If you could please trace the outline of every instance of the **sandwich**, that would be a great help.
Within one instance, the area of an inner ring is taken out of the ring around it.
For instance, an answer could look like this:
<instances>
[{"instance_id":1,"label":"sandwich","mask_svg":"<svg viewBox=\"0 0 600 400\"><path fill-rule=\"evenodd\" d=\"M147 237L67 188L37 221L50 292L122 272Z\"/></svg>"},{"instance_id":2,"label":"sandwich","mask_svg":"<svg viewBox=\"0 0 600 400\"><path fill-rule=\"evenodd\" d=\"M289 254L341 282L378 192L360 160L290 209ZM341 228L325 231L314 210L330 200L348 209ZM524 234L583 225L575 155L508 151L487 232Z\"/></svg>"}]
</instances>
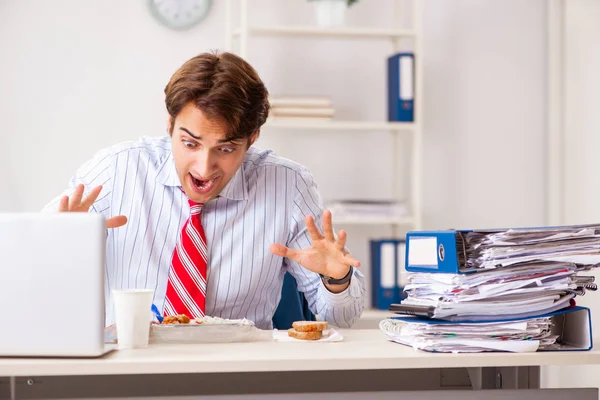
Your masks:
<instances>
[{"instance_id":1,"label":"sandwich","mask_svg":"<svg viewBox=\"0 0 600 400\"><path fill-rule=\"evenodd\" d=\"M303 340L318 340L322 338L324 330L328 329L328 323L325 321L297 321L292 324L292 328L288 329L288 336L298 339Z\"/></svg>"}]
</instances>

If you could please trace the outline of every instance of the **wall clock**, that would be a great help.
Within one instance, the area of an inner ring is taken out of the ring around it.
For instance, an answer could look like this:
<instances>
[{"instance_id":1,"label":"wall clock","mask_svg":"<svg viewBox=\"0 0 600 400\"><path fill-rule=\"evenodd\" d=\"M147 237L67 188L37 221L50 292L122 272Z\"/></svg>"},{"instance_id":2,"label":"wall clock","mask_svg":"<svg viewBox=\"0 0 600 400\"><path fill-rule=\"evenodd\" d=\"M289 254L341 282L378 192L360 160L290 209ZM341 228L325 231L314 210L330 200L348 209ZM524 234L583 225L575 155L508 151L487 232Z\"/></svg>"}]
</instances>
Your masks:
<instances>
[{"instance_id":1,"label":"wall clock","mask_svg":"<svg viewBox=\"0 0 600 400\"><path fill-rule=\"evenodd\" d=\"M183 30L188 29L202 21L207 15L213 0L148 0L148 5L151 12L156 19L169 28L177 30Z\"/></svg>"}]
</instances>

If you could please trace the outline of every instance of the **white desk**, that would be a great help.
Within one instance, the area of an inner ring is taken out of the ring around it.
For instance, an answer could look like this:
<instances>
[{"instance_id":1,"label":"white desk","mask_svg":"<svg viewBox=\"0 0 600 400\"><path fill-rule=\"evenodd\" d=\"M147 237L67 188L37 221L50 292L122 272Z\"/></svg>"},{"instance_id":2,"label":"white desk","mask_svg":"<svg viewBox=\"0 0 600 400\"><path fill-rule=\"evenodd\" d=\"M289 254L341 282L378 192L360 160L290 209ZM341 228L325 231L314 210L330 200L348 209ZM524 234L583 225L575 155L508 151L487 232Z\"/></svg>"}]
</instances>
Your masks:
<instances>
[{"instance_id":1,"label":"white desk","mask_svg":"<svg viewBox=\"0 0 600 400\"><path fill-rule=\"evenodd\" d=\"M271 341L247 343L189 345L156 345L143 350L117 351L98 359L14 359L0 358L0 377L15 377L18 394L38 391L44 393L52 389L69 386L81 379L87 379L86 388L92 388L96 379L98 387L109 385L107 377L119 377L124 390L114 392L120 396L132 394L122 382L138 382L151 393L165 395L156 382L161 380L163 387L170 380L174 383L167 393L174 395L173 390L180 390L183 395L195 390L197 394L238 393L272 393L309 391L414 390L469 388L471 382L475 388L501 388L516 389L539 387L539 367L547 365L571 365L600 364L600 351L578 352L555 352L516 354L502 353L458 354L434 354L415 351L407 347L387 341L385 335L378 330L342 330L344 341L335 343L320 343L310 342L296 343ZM0 399L9 385L0 385ZM98 397L108 397L111 393L102 391ZM27 385L28 378L33 385ZM28 394L23 397L36 397Z\"/></svg>"}]
</instances>

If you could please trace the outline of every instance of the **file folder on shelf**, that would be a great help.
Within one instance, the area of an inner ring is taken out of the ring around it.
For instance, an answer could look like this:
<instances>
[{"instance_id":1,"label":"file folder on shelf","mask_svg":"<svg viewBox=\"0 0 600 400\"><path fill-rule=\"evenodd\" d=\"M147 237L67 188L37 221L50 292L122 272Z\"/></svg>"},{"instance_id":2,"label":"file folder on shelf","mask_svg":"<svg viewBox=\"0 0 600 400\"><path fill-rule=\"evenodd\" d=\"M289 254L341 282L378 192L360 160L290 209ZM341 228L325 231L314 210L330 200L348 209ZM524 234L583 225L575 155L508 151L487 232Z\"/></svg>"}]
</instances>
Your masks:
<instances>
[{"instance_id":1,"label":"file folder on shelf","mask_svg":"<svg viewBox=\"0 0 600 400\"><path fill-rule=\"evenodd\" d=\"M432 325L463 325L476 326L479 324L488 324L494 322L520 322L534 318L542 318L549 317L551 322L551 334L559 336L555 344L541 347L536 351L587 351L592 349L593 345L593 338L591 317L591 313L589 308L578 306L565 309L534 317L491 321L461 321L460 323L449 321L409 316L403 317L391 317L390 319L396 321L403 321L409 323L418 323ZM394 332L386 332L387 335L393 340ZM385 331L383 320L380 328ZM402 344L409 345L407 342Z\"/></svg>"},{"instance_id":2,"label":"file folder on shelf","mask_svg":"<svg viewBox=\"0 0 600 400\"><path fill-rule=\"evenodd\" d=\"M400 302L402 297L401 294L403 289L401 285L404 281L403 267L404 253L404 240L388 239L383 240L370 240L370 247L371 269L371 289L372 307L387 311L391 304Z\"/></svg>"},{"instance_id":3,"label":"file folder on shelf","mask_svg":"<svg viewBox=\"0 0 600 400\"><path fill-rule=\"evenodd\" d=\"M414 121L414 53L399 53L388 57L387 64L387 68L388 78L387 82L388 86L388 121L395 121L410 122Z\"/></svg>"}]
</instances>

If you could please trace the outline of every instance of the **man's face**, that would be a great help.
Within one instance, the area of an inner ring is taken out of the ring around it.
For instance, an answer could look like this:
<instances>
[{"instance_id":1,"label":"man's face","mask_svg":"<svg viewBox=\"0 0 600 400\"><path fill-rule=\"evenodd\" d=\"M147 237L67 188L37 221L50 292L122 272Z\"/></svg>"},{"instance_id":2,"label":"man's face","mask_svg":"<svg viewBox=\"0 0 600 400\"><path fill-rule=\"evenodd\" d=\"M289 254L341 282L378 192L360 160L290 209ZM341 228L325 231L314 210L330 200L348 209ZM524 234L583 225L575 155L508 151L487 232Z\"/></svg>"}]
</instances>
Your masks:
<instances>
[{"instance_id":1,"label":"man's face","mask_svg":"<svg viewBox=\"0 0 600 400\"><path fill-rule=\"evenodd\" d=\"M171 123L172 129L172 151L177 172L184 191L189 198L198 203L205 203L218 195L231 179L242 163L247 150L256 138L256 133L251 139L240 139L232 141L226 139L227 125L219 120L206 118L204 113L192 103L188 103Z\"/></svg>"}]
</instances>

